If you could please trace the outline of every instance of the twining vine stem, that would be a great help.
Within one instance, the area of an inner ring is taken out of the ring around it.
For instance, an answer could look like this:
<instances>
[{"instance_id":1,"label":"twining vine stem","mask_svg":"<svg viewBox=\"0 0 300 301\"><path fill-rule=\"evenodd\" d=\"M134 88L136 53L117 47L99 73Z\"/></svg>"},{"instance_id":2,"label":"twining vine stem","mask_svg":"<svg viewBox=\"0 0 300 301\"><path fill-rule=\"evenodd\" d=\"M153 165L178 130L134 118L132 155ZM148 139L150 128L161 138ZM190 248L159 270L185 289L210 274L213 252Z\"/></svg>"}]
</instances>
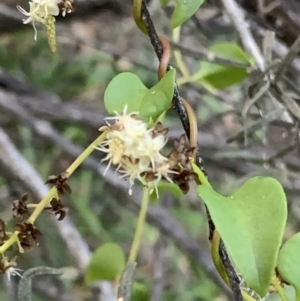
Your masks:
<instances>
[{"instance_id":1,"label":"twining vine stem","mask_svg":"<svg viewBox=\"0 0 300 301\"><path fill-rule=\"evenodd\" d=\"M198 133L197 120L196 115L193 109L189 103L183 98L181 98L182 102L187 114L189 122L189 133L190 147L194 149L193 156L195 160L196 158L197 139ZM159 80L164 76L167 71L170 58L171 54L171 49L170 44L166 38L160 34L159 38L161 42L163 49L163 51L158 69L158 78Z\"/></svg>"},{"instance_id":2,"label":"twining vine stem","mask_svg":"<svg viewBox=\"0 0 300 301\"><path fill-rule=\"evenodd\" d=\"M164 75L166 71L172 69L168 62L170 47L163 38L158 36L146 5L143 0L133 0L133 17L138 27L143 33L147 34L160 62L158 73L159 78ZM196 162L202 173L206 176L206 173L203 161L199 154L199 149L197 146L197 120L194 112L187 102L180 97L179 90L176 84L175 86L173 100L173 106L178 114L184 129L190 141L190 145L195 147L195 152ZM228 276L230 285L235 299L237 301L242 301L243 299L239 284L239 279L230 261L223 242L220 239L219 250L219 255ZM208 210L207 210L210 232L210 239L215 229L214 224L211 219Z\"/></svg>"}]
</instances>

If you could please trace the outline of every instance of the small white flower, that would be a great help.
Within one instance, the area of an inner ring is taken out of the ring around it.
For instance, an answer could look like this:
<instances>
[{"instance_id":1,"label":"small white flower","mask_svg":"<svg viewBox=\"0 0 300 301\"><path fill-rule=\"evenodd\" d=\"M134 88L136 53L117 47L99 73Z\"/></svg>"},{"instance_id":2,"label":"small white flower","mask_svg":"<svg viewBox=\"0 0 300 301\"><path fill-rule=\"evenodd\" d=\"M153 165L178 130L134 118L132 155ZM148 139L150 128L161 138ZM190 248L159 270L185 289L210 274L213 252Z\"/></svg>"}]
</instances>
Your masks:
<instances>
[{"instance_id":1,"label":"small white flower","mask_svg":"<svg viewBox=\"0 0 300 301\"><path fill-rule=\"evenodd\" d=\"M34 30L35 34L34 38L36 41L37 37L37 31L35 26L35 22L40 22L44 24L44 20L39 13L39 7L36 3L30 2L29 3L30 8L28 13L23 8L18 5L17 8L18 10L26 16L29 18L23 20L23 24L25 24L32 23Z\"/></svg>"},{"instance_id":2,"label":"small white flower","mask_svg":"<svg viewBox=\"0 0 300 301\"><path fill-rule=\"evenodd\" d=\"M122 156L124 155L125 147L123 140L117 137L113 136L113 137L107 140L105 144L97 148L100 150L107 153L107 156L102 160L104 161L109 160L109 162L115 165L120 163Z\"/></svg>"},{"instance_id":3,"label":"small white flower","mask_svg":"<svg viewBox=\"0 0 300 301\"><path fill-rule=\"evenodd\" d=\"M63 0L34 0L32 1L36 3L41 6L41 11L43 8L44 12L44 16L45 18L49 15L58 16L59 14L59 9L58 4Z\"/></svg>"},{"instance_id":4,"label":"small white flower","mask_svg":"<svg viewBox=\"0 0 300 301\"><path fill-rule=\"evenodd\" d=\"M146 156L141 156L138 160L138 165L141 173L146 172L152 171L150 158Z\"/></svg>"},{"instance_id":5,"label":"small white flower","mask_svg":"<svg viewBox=\"0 0 300 301\"><path fill-rule=\"evenodd\" d=\"M142 182L144 182L142 177L141 174L143 171L142 169L141 171L140 160L134 159L132 159L128 157L123 157L121 164L121 169L118 171L122 174L121 178L128 178L130 186L129 187L129 195L133 194L132 193L132 187L135 183L136 178ZM149 166L149 159L148 162L146 158L143 158L147 161L143 163L144 167Z\"/></svg>"},{"instance_id":6,"label":"small white flower","mask_svg":"<svg viewBox=\"0 0 300 301\"><path fill-rule=\"evenodd\" d=\"M35 33L34 39L36 40L37 38L37 31L35 26L35 22L39 22L43 24L45 24L45 20L49 15L56 16L59 14L59 9L58 4L62 1L60 0L34 0L30 2L29 3L29 12L25 11L23 8L18 5L17 4L17 9L28 18L23 20L23 24L25 24L32 23Z\"/></svg>"},{"instance_id":7,"label":"small white flower","mask_svg":"<svg viewBox=\"0 0 300 301\"><path fill-rule=\"evenodd\" d=\"M161 164L161 165L157 167L155 175L157 176L157 180L159 181L160 180L164 177L167 180L172 183L173 182L169 176L167 175L170 174L178 174L178 172L174 171L171 170L168 162L165 162Z\"/></svg>"},{"instance_id":8,"label":"small white flower","mask_svg":"<svg viewBox=\"0 0 300 301\"><path fill-rule=\"evenodd\" d=\"M22 270L17 268L11 267L9 267L5 272L7 276L9 281L11 280L11 276L18 276L22 278L22 275L17 271L22 271Z\"/></svg>"},{"instance_id":9,"label":"small white flower","mask_svg":"<svg viewBox=\"0 0 300 301\"><path fill-rule=\"evenodd\" d=\"M154 138L151 135L151 133L147 133L149 134L145 136L143 140L141 140L139 144L137 149L137 153L141 155L139 156L144 156L149 157L150 160L152 164L152 167L155 168L156 164L162 162L167 161L167 158L163 156L160 152L167 142L167 139L162 135L160 135Z\"/></svg>"}]
</instances>

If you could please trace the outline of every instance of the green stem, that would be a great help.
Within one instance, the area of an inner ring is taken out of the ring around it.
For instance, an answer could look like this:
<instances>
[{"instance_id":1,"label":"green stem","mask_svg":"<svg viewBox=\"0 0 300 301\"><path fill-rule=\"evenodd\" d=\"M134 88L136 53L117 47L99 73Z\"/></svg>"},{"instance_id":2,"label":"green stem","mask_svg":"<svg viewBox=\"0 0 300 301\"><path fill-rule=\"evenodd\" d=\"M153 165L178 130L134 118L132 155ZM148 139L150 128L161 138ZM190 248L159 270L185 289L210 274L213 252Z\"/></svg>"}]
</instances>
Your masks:
<instances>
[{"instance_id":1,"label":"green stem","mask_svg":"<svg viewBox=\"0 0 300 301\"><path fill-rule=\"evenodd\" d=\"M273 276L271 280L271 284L273 285L280 296L282 300L283 301L289 301L287 296L285 292L281 286L276 276Z\"/></svg>"},{"instance_id":2,"label":"green stem","mask_svg":"<svg viewBox=\"0 0 300 301\"><path fill-rule=\"evenodd\" d=\"M18 241L18 236L19 232L17 231L13 233L8 240L4 242L4 243L0 248L0 254L2 254L12 245Z\"/></svg>"},{"instance_id":3,"label":"green stem","mask_svg":"<svg viewBox=\"0 0 300 301\"><path fill-rule=\"evenodd\" d=\"M212 188L212 186L205 175L197 165L192 162L191 161L193 169L193 170L198 176L199 180L201 184L202 185L207 186Z\"/></svg>"},{"instance_id":4,"label":"green stem","mask_svg":"<svg viewBox=\"0 0 300 301\"><path fill-rule=\"evenodd\" d=\"M105 138L106 136L106 132L104 132L87 147L82 153L82 154L77 157L77 158L66 171L68 174L69 177L81 164L95 149Z\"/></svg>"},{"instance_id":5,"label":"green stem","mask_svg":"<svg viewBox=\"0 0 300 301\"><path fill-rule=\"evenodd\" d=\"M258 301L252 297L244 291L242 290L241 289L242 296L245 301Z\"/></svg>"},{"instance_id":6,"label":"green stem","mask_svg":"<svg viewBox=\"0 0 300 301\"><path fill-rule=\"evenodd\" d=\"M33 212L29 218L28 217L27 223L31 223L33 224L39 215L51 200L53 198L57 196L57 191L56 187L53 187L44 198L41 202L37 204Z\"/></svg>"},{"instance_id":7,"label":"green stem","mask_svg":"<svg viewBox=\"0 0 300 301\"><path fill-rule=\"evenodd\" d=\"M106 137L106 133L104 132L87 147L83 152L71 165L66 171L68 174L69 177L92 152L105 138ZM53 197L57 197L57 191L56 187L53 187L48 193L41 201L40 203L36 204L35 208L33 212L29 218L28 217L27 223L31 223L33 224L39 215L51 200ZM1 247L0 245L0 254L3 254L10 246L19 241L18 236L19 232L15 231L10 237Z\"/></svg>"},{"instance_id":8,"label":"green stem","mask_svg":"<svg viewBox=\"0 0 300 301\"><path fill-rule=\"evenodd\" d=\"M145 224L146 216L147 211L149 202L150 192L148 187L144 187L142 201L140 211L138 218L136 230L132 244L129 256L129 258L128 262L132 262L136 261L136 259L141 240L141 238L143 230Z\"/></svg>"},{"instance_id":9,"label":"green stem","mask_svg":"<svg viewBox=\"0 0 300 301\"><path fill-rule=\"evenodd\" d=\"M189 81L190 77L191 77L187 67L186 66L184 62L180 51L176 50L174 51L174 55L177 65L181 72L184 78L187 79L187 83ZM173 41L176 43L178 43L180 39L180 36L181 26L180 26L175 29L174 29L172 33Z\"/></svg>"},{"instance_id":10,"label":"green stem","mask_svg":"<svg viewBox=\"0 0 300 301\"><path fill-rule=\"evenodd\" d=\"M76 159L70 166L66 171L69 177L93 151L94 151L96 146L97 146L105 139L106 133L104 132L87 147ZM55 187L54 186L39 204L38 203L35 209L27 221L29 223L34 223L38 216L51 200L51 199L57 195L57 191Z\"/></svg>"}]
</instances>

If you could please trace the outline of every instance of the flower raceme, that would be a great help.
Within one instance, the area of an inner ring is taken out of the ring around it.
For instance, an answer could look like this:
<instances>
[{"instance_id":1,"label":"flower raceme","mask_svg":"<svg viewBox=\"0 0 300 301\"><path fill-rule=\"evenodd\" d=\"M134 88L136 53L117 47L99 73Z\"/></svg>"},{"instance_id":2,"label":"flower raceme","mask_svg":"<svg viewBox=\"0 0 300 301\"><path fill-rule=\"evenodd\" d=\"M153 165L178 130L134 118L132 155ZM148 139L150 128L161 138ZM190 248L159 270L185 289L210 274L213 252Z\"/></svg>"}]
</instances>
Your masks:
<instances>
[{"instance_id":1,"label":"flower raceme","mask_svg":"<svg viewBox=\"0 0 300 301\"><path fill-rule=\"evenodd\" d=\"M122 115L116 114L116 117L109 117L105 120L113 120L116 122L111 125L107 122L108 125L99 129L106 132L106 140L97 148L108 155L101 161L108 161L107 170L111 164L116 165L122 176L129 179L130 186L129 193L132 194L132 186L137 178L139 180L144 184L146 184L146 178L149 173L155 174L155 167L168 160L160 152L163 147L166 143L166 139L165 135L157 135L153 137L154 128L148 129L146 124L143 121L136 118L137 113L131 113L127 114L127 108L125 107Z\"/></svg>"},{"instance_id":2,"label":"flower raceme","mask_svg":"<svg viewBox=\"0 0 300 301\"><path fill-rule=\"evenodd\" d=\"M33 0L29 2L29 10L28 12L18 5L17 4L17 9L28 18L23 20L23 24L32 23L35 33L34 39L37 40L37 31L35 25L36 22L40 22L46 26L49 26L49 22L53 17L58 16L61 10L63 17L68 13L72 12L74 9L74 0Z\"/></svg>"},{"instance_id":3,"label":"flower raceme","mask_svg":"<svg viewBox=\"0 0 300 301\"><path fill-rule=\"evenodd\" d=\"M106 132L106 139L96 148L107 155L102 161L108 161L106 172L112 164L116 166L118 171L122 174L121 177L128 179L130 184L129 193L132 194L132 188L136 179L153 189L157 190L157 184L162 179L166 179L171 182L170 174L178 173L172 169L172 163L168 157L164 156L161 152L167 141L166 135L168 129L163 129L160 123L149 129L147 128L147 124L143 121L137 118L137 113L127 113L127 107L125 106L123 113L115 116L106 118L107 126L103 126L98 130ZM111 125L109 121L115 121Z\"/></svg>"},{"instance_id":4,"label":"flower raceme","mask_svg":"<svg viewBox=\"0 0 300 301\"><path fill-rule=\"evenodd\" d=\"M17 8L19 11L27 17L27 19L24 19L23 22L25 24L32 23L35 33L34 39L36 40L37 38L37 31L35 26L35 22L39 22L45 25L48 16L56 16L58 15L60 10L58 4L62 1L60 0L34 0L31 2L29 2L29 12L25 11L23 8L18 5Z\"/></svg>"}]
</instances>

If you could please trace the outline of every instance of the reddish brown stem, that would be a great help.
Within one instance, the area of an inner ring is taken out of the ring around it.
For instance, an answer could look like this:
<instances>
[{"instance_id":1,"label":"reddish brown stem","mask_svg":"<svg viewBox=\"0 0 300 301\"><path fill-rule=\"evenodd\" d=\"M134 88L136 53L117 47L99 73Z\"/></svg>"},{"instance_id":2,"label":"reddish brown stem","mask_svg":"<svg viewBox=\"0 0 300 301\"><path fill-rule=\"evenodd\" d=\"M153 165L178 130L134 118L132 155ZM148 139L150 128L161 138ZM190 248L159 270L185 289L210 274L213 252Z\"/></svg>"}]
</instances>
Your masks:
<instances>
[{"instance_id":1,"label":"reddish brown stem","mask_svg":"<svg viewBox=\"0 0 300 301\"><path fill-rule=\"evenodd\" d=\"M183 98L182 97L182 101L189 119L190 127L190 147L194 149L193 154L193 158L196 159L197 135L198 135L197 120L196 115L193 109L189 103L188 102L188 101ZM168 66L171 54L171 47L169 42L165 37L160 35L159 38L161 42L163 48L163 52L162 55L158 69L158 78L159 80L164 76L167 71L167 66Z\"/></svg>"}]
</instances>

